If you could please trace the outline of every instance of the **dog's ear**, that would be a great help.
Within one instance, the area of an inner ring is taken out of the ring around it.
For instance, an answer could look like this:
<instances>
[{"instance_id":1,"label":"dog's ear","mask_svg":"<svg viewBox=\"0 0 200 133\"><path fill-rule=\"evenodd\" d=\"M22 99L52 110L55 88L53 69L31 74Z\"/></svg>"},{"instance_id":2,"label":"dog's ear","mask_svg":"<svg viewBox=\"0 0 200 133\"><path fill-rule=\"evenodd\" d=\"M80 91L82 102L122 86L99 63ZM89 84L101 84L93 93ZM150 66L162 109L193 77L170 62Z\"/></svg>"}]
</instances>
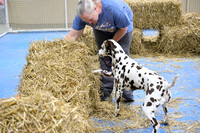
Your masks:
<instances>
[{"instance_id":1,"label":"dog's ear","mask_svg":"<svg viewBox=\"0 0 200 133\"><path fill-rule=\"evenodd\" d=\"M116 46L115 46L113 41L109 40L108 39L105 43L105 46L107 50L110 49L108 50L112 50L116 48Z\"/></svg>"},{"instance_id":2,"label":"dog's ear","mask_svg":"<svg viewBox=\"0 0 200 133\"><path fill-rule=\"evenodd\" d=\"M111 46L111 41L107 40L105 43L106 50L107 48L108 50Z\"/></svg>"}]
</instances>

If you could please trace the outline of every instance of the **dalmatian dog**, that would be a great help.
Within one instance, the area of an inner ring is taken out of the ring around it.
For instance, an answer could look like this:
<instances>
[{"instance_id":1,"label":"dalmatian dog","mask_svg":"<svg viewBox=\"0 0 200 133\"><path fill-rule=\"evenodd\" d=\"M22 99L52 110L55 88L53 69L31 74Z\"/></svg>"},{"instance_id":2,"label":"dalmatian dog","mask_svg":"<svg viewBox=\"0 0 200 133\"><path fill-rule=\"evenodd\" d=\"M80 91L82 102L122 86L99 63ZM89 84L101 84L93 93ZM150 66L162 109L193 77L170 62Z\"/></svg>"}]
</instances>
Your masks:
<instances>
[{"instance_id":1,"label":"dalmatian dog","mask_svg":"<svg viewBox=\"0 0 200 133\"><path fill-rule=\"evenodd\" d=\"M171 97L171 94L169 89L175 85L175 82L178 76L175 76L173 80L172 84L170 84L161 76L156 72L149 70L149 69L142 66L131 58L126 54L125 53L120 45L115 41L111 39L108 40L104 41L98 53L99 57L106 56L110 56L112 59L112 72L107 72L109 71L98 69L100 70L94 70L93 73L95 74L99 74L111 77L115 78L114 79L114 84L113 88L115 99L115 107L114 116L118 116L120 101L122 94L123 90L128 90L128 91L132 90L132 91L140 89L145 91L146 94L144 100L142 107L143 112L150 121L153 127L153 131L154 133L158 132L160 125L156 119L155 116L155 112L157 108L158 108L161 104L165 115L163 121L163 125L168 125L168 111L166 106L169 101Z\"/></svg>"}]
</instances>

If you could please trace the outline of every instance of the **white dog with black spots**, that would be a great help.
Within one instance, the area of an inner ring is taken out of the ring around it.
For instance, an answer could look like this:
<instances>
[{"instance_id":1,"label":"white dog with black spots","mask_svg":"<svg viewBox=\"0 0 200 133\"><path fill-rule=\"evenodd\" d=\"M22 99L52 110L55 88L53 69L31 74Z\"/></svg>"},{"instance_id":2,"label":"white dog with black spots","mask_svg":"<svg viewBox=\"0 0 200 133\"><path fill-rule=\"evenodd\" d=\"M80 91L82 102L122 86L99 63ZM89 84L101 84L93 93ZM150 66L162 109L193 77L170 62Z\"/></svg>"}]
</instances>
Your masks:
<instances>
[{"instance_id":1,"label":"white dog with black spots","mask_svg":"<svg viewBox=\"0 0 200 133\"><path fill-rule=\"evenodd\" d=\"M132 91L140 89L145 91L146 93L142 107L142 109L147 118L149 119L153 127L153 131L154 133L158 132L160 125L156 119L155 116L155 112L157 108L161 105L162 105L165 115L163 120L163 124L168 125L168 114L167 108L166 106L169 101L171 97L171 94L169 89L175 85L175 82L178 76L176 76L173 80L172 84L170 84L161 76L156 72L149 70L149 69L142 66L131 58L126 54L125 53L120 45L115 41L111 39L105 41L104 42L101 46L101 48L98 53L99 56L110 56L112 59L112 72L107 72L109 71L98 69L100 70L94 70L93 73L95 73L111 77L115 78L114 79L114 83L113 90L115 98L115 107L114 116L118 116L120 101L124 89L129 91L132 90Z\"/></svg>"}]
</instances>

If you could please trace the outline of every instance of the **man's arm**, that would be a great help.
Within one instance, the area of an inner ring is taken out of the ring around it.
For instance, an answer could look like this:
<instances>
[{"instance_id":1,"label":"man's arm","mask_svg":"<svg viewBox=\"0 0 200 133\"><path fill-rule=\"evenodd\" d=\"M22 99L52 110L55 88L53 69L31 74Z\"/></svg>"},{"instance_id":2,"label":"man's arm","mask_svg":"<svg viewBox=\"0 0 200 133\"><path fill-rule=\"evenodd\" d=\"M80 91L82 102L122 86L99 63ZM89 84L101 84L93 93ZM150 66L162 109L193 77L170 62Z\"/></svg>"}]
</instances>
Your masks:
<instances>
[{"instance_id":1,"label":"man's arm","mask_svg":"<svg viewBox=\"0 0 200 133\"><path fill-rule=\"evenodd\" d=\"M127 32L128 27L124 27L126 28L122 28L118 29L113 38L113 41L114 39L117 43Z\"/></svg>"},{"instance_id":2,"label":"man's arm","mask_svg":"<svg viewBox=\"0 0 200 133\"><path fill-rule=\"evenodd\" d=\"M65 39L72 41L70 40L76 40L81 37L81 36L83 33L84 29L80 30L74 30L73 27L67 35L66 35Z\"/></svg>"}]
</instances>

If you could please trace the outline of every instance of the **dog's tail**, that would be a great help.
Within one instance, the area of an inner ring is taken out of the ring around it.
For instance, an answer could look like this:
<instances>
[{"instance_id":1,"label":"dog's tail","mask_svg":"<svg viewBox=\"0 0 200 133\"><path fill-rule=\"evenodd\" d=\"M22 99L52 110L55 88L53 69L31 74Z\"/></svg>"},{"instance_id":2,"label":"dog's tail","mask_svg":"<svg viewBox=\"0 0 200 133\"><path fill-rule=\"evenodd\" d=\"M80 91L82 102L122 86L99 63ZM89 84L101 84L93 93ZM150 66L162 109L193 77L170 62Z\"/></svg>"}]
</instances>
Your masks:
<instances>
[{"instance_id":1,"label":"dog's tail","mask_svg":"<svg viewBox=\"0 0 200 133\"><path fill-rule=\"evenodd\" d=\"M166 88L168 89L172 88L175 84L176 80L178 77L178 75L176 75L173 80L172 83Z\"/></svg>"}]
</instances>

